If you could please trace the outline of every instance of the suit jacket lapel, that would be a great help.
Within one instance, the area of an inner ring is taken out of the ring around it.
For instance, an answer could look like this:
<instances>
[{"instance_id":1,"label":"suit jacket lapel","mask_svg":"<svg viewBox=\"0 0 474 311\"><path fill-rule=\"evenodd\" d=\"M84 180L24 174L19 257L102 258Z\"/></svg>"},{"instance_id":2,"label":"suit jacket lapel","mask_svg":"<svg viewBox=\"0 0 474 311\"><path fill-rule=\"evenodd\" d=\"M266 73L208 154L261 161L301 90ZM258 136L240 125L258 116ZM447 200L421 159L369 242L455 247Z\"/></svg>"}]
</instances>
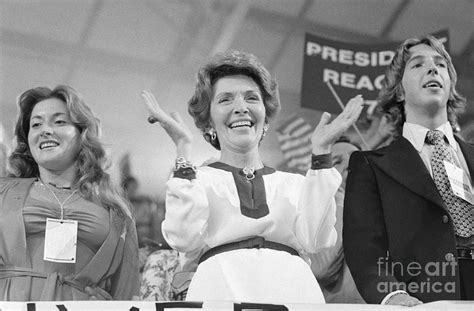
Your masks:
<instances>
[{"instance_id":1,"label":"suit jacket lapel","mask_svg":"<svg viewBox=\"0 0 474 311\"><path fill-rule=\"evenodd\" d=\"M459 145L466 161L470 174L471 178L471 182L474 182L474 146L465 142L456 136L455 137L455 138Z\"/></svg>"},{"instance_id":2,"label":"suit jacket lapel","mask_svg":"<svg viewBox=\"0 0 474 311\"><path fill-rule=\"evenodd\" d=\"M446 210L446 207L436 187L434 182L425 165L418 153L408 140L401 136L399 139L386 148L374 151L378 157L374 157L374 164L378 166L381 170L411 191L412 191Z\"/></svg>"}]
</instances>

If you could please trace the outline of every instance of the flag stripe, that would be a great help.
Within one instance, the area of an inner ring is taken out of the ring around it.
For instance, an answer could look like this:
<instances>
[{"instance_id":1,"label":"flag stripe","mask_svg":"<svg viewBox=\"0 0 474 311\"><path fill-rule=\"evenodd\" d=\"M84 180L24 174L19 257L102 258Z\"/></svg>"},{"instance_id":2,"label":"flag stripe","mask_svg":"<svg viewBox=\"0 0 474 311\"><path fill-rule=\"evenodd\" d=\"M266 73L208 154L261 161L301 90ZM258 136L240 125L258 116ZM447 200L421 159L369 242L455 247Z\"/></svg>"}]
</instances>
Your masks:
<instances>
[{"instance_id":1,"label":"flag stripe","mask_svg":"<svg viewBox=\"0 0 474 311\"><path fill-rule=\"evenodd\" d=\"M292 128L288 133L289 135L296 136L303 135L307 133L312 133L313 129L312 128L309 124L301 124L296 127Z\"/></svg>"},{"instance_id":2,"label":"flag stripe","mask_svg":"<svg viewBox=\"0 0 474 311\"><path fill-rule=\"evenodd\" d=\"M306 171L310 168L312 148L311 141L312 131L313 133L313 127L302 118L295 115L291 117L281 126L277 130L277 138L280 144L284 159L286 160L286 166L294 172L300 173Z\"/></svg>"},{"instance_id":3,"label":"flag stripe","mask_svg":"<svg viewBox=\"0 0 474 311\"><path fill-rule=\"evenodd\" d=\"M297 146L306 145L311 145L310 136L306 136L306 137L297 138L293 137L289 137L281 140L279 140L280 144L282 150L284 150L297 147Z\"/></svg>"},{"instance_id":4,"label":"flag stripe","mask_svg":"<svg viewBox=\"0 0 474 311\"><path fill-rule=\"evenodd\" d=\"M285 122L285 123L277 128L277 132L283 133L287 133L293 128L299 124L304 123L304 120L301 118L295 115L291 117Z\"/></svg>"},{"instance_id":5,"label":"flag stripe","mask_svg":"<svg viewBox=\"0 0 474 311\"><path fill-rule=\"evenodd\" d=\"M290 150L283 152L284 157L287 159L293 158L296 157L306 157L311 155L312 153L312 149L310 148L299 148L301 149L296 149Z\"/></svg>"}]
</instances>

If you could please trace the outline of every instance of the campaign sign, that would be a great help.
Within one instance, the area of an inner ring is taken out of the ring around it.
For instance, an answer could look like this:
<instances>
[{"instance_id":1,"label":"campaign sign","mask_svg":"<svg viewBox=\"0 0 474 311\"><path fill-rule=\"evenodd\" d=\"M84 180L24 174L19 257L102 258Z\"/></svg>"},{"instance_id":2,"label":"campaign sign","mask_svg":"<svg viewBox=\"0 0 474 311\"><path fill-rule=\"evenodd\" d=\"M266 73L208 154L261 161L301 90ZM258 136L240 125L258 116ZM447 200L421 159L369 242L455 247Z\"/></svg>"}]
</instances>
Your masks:
<instances>
[{"instance_id":1,"label":"campaign sign","mask_svg":"<svg viewBox=\"0 0 474 311\"><path fill-rule=\"evenodd\" d=\"M369 105L375 105L384 75L386 68L391 62L397 48L401 42L375 43L351 43L333 40L307 33L305 37L301 107L336 113L340 113L341 109L327 84L330 83L344 104L352 97L361 94ZM442 30L432 34L441 40L448 50L448 30Z\"/></svg>"}]
</instances>

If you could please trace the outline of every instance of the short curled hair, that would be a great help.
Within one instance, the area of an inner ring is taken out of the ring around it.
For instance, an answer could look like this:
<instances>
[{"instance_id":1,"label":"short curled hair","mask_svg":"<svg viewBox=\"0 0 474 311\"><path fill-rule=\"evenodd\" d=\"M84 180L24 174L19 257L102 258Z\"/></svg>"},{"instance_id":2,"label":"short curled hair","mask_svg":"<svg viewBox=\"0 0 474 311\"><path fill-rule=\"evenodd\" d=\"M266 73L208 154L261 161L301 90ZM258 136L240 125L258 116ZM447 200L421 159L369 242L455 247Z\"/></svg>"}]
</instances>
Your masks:
<instances>
[{"instance_id":1,"label":"short curled hair","mask_svg":"<svg viewBox=\"0 0 474 311\"><path fill-rule=\"evenodd\" d=\"M20 112L15 128L16 148L8 159L12 170L11 176L25 178L40 177L38 165L32 155L28 143L28 137L30 129L30 120L33 109L39 102L53 98L58 99L65 103L73 124L78 130L80 134L80 148L76 162L76 172L79 179L76 184L82 197L89 199L97 196L104 206L115 209L119 215L131 217L131 213L128 204L111 184L110 177L105 171L107 163L105 150L99 140L100 129L99 124L99 119L95 117L91 109L85 103L81 97L71 86L60 85L53 89L45 87L38 87L27 90L19 96L18 101Z\"/></svg>"},{"instance_id":2,"label":"short curled hair","mask_svg":"<svg viewBox=\"0 0 474 311\"><path fill-rule=\"evenodd\" d=\"M217 54L206 64L199 69L197 75L197 79L194 93L188 104L188 112L193 117L196 127L202 131L204 137L210 144L220 151L220 146L218 138L212 141L207 131L211 128L210 115L210 108L213 95L213 88L215 84L219 79L227 76L244 75L252 78L259 87L262 95L265 109L265 122L267 123L276 116L280 108L280 103L278 85L276 80L253 54L234 50Z\"/></svg>"},{"instance_id":3,"label":"short curled hair","mask_svg":"<svg viewBox=\"0 0 474 311\"><path fill-rule=\"evenodd\" d=\"M451 85L447 104L448 120L454 129L457 123L455 109L465 105L466 99L456 91L457 74L450 56L441 41L430 35L420 38L411 38L404 41L398 48L391 63L387 69L382 84L382 88L379 94L380 107L385 113L389 114L395 125L398 132L400 132L406 119L404 105L405 101L400 96L403 92L402 81L406 64L410 57L409 49L417 45L424 44L429 46L443 57L447 64L448 71L451 81Z\"/></svg>"}]
</instances>

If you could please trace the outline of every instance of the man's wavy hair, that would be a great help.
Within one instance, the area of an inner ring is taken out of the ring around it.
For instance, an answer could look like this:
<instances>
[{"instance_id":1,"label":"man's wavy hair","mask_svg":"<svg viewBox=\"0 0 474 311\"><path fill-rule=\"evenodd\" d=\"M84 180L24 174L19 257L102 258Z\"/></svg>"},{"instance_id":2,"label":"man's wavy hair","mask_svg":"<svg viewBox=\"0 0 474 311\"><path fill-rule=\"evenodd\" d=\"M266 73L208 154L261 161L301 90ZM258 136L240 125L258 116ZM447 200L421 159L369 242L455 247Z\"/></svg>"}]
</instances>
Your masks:
<instances>
[{"instance_id":1,"label":"man's wavy hair","mask_svg":"<svg viewBox=\"0 0 474 311\"><path fill-rule=\"evenodd\" d=\"M104 206L116 210L119 215L131 217L130 207L119 191L113 187L109 175L104 171L107 164L105 151L99 139L99 119L95 117L92 111L84 102L80 96L72 87L60 85L53 89L45 87L37 87L26 91L19 96L18 103L20 110L15 129L16 148L8 159L12 171L11 176L25 178L40 177L38 165L32 155L28 143L28 136L30 128L30 120L32 111L36 104L44 100L55 98L64 102L70 115L71 120L80 133L80 148L76 160L76 167L78 179L75 184L82 197L89 199L97 198Z\"/></svg>"},{"instance_id":2,"label":"man's wavy hair","mask_svg":"<svg viewBox=\"0 0 474 311\"><path fill-rule=\"evenodd\" d=\"M404 105L405 101L400 98L403 92L402 80L406 64L410 57L409 49L416 45L425 44L429 46L443 57L446 62L449 75L451 80L451 84L447 106L448 120L454 130L457 124L455 109L465 105L466 99L456 91L457 74L450 56L441 41L430 35L420 38L413 38L405 40L398 48L391 63L387 69L385 75L379 95L380 106L383 112L389 114L396 127L397 131L401 132L402 126L406 119Z\"/></svg>"},{"instance_id":3,"label":"man's wavy hair","mask_svg":"<svg viewBox=\"0 0 474 311\"><path fill-rule=\"evenodd\" d=\"M253 54L232 50L227 52L217 54L206 64L200 68L197 74L197 79L194 94L188 103L188 112L193 117L195 124L201 131L205 139L214 147L220 151L220 145L218 137L213 141L208 132L211 127L210 109L213 96L213 88L215 84L219 79L227 76L244 75L252 78L259 87L262 95L265 109L265 124L274 118L280 109L280 104L278 86L276 79L272 77L268 71Z\"/></svg>"}]
</instances>

